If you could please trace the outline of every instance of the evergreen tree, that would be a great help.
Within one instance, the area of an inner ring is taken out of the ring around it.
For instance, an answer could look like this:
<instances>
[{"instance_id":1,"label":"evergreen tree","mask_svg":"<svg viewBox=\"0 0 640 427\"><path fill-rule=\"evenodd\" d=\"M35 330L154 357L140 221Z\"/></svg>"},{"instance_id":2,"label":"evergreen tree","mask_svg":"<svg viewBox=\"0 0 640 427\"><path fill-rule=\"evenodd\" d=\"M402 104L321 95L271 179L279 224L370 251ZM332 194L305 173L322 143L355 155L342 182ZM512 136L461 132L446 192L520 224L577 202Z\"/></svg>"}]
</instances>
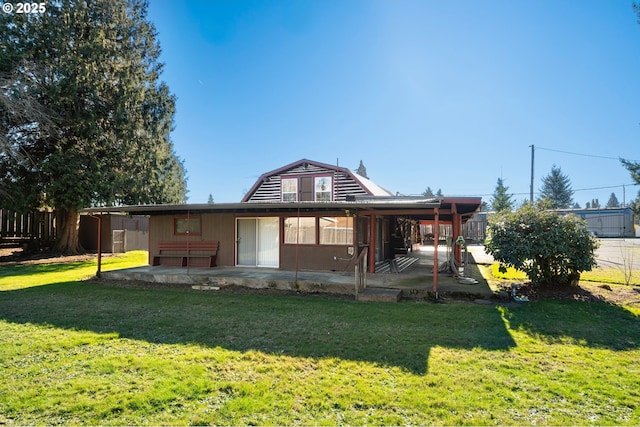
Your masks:
<instances>
[{"instance_id":1,"label":"evergreen tree","mask_svg":"<svg viewBox=\"0 0 640 427\"><path fill-rule=\"evenodd\" d=\"M580 209L581 207L579 203L575 202L572 207L574 209Z\"/></svg>"},{"instance_id":2,"label":"evergreen tree","mask_svg":"<svg viewBox=\"0 0 640 427\"><path fill-rule=\"evenodd\" d=\"M498 178L497 185L491 200L492 209L497 212L505 211L510 211L513 207L514 203L512 199L512 195L507 193L508 187L504 186L503 178Z\"/></svg>"},{"instance_id":3,"label":"evergreen tree","mask_svg":"<svg viewBox=\"0 0 640 427\"><path fill-rule=\"evenodd\" d=\"M50 112L55 124L55 131L45 127L37 119L30 122L23 133L14 127L3 133L12 146L25 154L21 161L5 156L0 158L0 185L10 193L27 195L20 200L22 210L51 205L57 213L58 239L56 247L61 252L75 253L79 250L78 239L79 209L90 206L147 203L182 203L186 197L186 178L182 162L175 154L169 135L172 129L175 99L165 84L158 80L163 66L158 61L160 51L154 27L146 20L147 4L144 0L65 0L47 3L47 13L24 16L0 14L0 39L17 67L13 83ZM0 204L16 203L5 198ZM4 121L7 113L0 110Z\"/></svg>"},{"instance_id":4,"label":"evergreen tree","mask_svg":"<svg viewBox=\"0 0 640 427\"><path fill-rule=\"evenodd\" d=\"M597 199L592 199L591 204L591 208L596 209L602 208L601 207L601 206L598 199L596 198Z\"/></svg>"},{"instance_id":5,"label":"evergreen tree","mask_svg":"<svg viewBox=\"0 0 640 427\"><path fill-rule=\"evenodd\" d=\"M363 177L368 179L366 168L364 165L362 160L361 159L359 165L355 173Z\"/></svg>"},{"instance_id":6,"label":"evergreen tree","mask_svg":"<svg viewBox=\"0 0 640 427\"><path fill-rule=\"evenodd\" d=\"M631 201L629 204L629 206L633 211L636 218L640 218L640 192L639 190L636 199Z\"/></svg>"},{"instance_id":7,"label":"evergreen tree","mask_svg":"<svg viewBox=\"0 0 640 427\"><path fill-rule=\"evenodd\" d=\"M423 192L423 196L427 197L428 198L434 198L435 196L433 192L430 187L426 187L428 188Z\"/></svg>"},{"instance_id":8,"label":"evergreen tree","mask_svg":"<svg viewBox=\"0 0 640 427\"><path fill-rule=\"evenodd\" d=\"M208 202L206 203L210 204L214 204L214 199L211 193L210 193L208 198Z\"/></svg>"},{"instance_id":9,"label":"evergreen tree","mask_svg":"<svg viewBox=\"0 0 640 427\"><path fill-rule=\"evenodd\" d=\"M629 172L631 176L632 179L638 184L640 184L640 162L633 162L628 160L622 159L621 160L622 163ZM640 10L640 7L637 9Z\"/></svg>"},{"instance_id":10,"label":"evergreen tree","mask_svg":"<svg viewBox=\"0 0 640 427\"><path fill-rule=\"evenodd\" d=\"M441 189L438 189L436 193L436 197L440 198L444 197Z\"/></svg>"},{"instance_id":11,"label":"evergreen tree","mask_svg":"<svg viewBox=\"0 0 640 427\"><path fill-rule=\"evenodd\" d=\"M612 192L608 201L606 205L607 208L616 208L620 206L620 204L615 194L615 193Z\"/></svg>"},{"instance_id":12,"label":"evergreen tree","mask_svg":"<svg viewBox=\"0 0 640 427\"><path fill-rule=\"evenodd\" d=\"M541 201L546 201L551 209L565 209L571 207L573 203L572 197L574 192L572 190L569 178L561 172L561 168L554 165L549 175L545 176L542 180L543 184L541 191L540 198Z\"/></svg>"}]
</instances>

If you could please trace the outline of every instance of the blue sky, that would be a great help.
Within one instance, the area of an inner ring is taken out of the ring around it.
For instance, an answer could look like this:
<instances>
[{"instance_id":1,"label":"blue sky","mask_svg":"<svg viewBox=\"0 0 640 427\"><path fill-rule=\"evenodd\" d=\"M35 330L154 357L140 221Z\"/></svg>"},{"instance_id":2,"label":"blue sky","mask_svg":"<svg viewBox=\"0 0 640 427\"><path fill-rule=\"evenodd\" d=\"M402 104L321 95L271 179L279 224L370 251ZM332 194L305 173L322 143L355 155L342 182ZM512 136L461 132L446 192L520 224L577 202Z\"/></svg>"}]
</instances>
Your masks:
<instances>
[{"instance_id":1,"label":"blue sky","mask_svg":"<svg viewBox=\"0 0 640 427\"><path fill-rule=\"evenodd\" d=\"M303 158L355 169L362 159L372 180L393 192L416 196L429 187L451 196L481 196L488 202L501 176L518 202L529 197L531 145L536 145L534 180L535 193L555 163L571 179L575 200L582 206L595 197L604 205L613 191L622 203L624 184L633 184L629 174L615 158L640 159L640 27L630 1L604 0L477 1L339 0L227 0L187 1L150 0L148 19L156 25L165 68L162 77L178 99L172 141L188 172L189 203L205 203L210 193L216 202L238 202L261 174ZM626 201L636 198L640 186L626 186Z\"/></svg>"}]
</instances>

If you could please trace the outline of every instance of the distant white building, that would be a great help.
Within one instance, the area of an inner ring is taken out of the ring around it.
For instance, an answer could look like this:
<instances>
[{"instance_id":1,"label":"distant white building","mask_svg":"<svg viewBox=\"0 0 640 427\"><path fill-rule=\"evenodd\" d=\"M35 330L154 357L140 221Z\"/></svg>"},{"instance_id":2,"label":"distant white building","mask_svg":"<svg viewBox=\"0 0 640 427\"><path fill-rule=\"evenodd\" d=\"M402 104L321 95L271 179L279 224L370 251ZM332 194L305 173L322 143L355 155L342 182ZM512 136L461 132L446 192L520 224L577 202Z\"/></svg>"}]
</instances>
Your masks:
<instances>
[{"instance_id":1,"label":"distant white building","mask_svg":"<svg viewBox=\"0 0 640 427\"><path fill-rule=\"evenodd\" d=\"M638 237L634 228L634 215L631 208L626 207L624 208L575 209L562 209L557 211L560 215L574 214L586 221L588 230L597 237L604 237L627 238ZM463 234L466 238L470 238L477 241L483 241L486 236L487 216L492 214L492 212L479 212L472 217L463 227Z\"/></svg>"},{"instance_id":2,"label":"distant white building","mask_svg":"<svg viewBox=\"0 0 640 427\"><path fill-rule=\"evenodd\" d=\"M632 209L628 207L622 208L579 209L569 209L557 210L561 214L574 214L586 221L588 230L598 237L635 237L634 222L634 215Z\"/></svg>"}]
</instances>

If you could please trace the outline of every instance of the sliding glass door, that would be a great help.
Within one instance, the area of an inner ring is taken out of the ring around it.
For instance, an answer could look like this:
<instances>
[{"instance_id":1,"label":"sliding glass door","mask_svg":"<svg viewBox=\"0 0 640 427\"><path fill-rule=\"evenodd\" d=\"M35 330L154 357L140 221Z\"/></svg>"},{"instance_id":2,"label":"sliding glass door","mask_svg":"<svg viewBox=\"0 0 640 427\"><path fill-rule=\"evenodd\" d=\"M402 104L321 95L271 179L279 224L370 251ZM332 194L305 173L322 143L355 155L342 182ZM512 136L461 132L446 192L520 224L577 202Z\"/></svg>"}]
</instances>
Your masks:
<instances>
[{"instance_id":1,"label":"sliding glass door","mask_svg":"<svg viewBox=\"0 0 640 427\"><path fill-rule=\"evenodd\" d=\"M237 240L236 243L236 265L241 266L279 267L279 218L275 217L268 217L264 218L237 218L236 231Z\"/></svg>"}]
</instances>

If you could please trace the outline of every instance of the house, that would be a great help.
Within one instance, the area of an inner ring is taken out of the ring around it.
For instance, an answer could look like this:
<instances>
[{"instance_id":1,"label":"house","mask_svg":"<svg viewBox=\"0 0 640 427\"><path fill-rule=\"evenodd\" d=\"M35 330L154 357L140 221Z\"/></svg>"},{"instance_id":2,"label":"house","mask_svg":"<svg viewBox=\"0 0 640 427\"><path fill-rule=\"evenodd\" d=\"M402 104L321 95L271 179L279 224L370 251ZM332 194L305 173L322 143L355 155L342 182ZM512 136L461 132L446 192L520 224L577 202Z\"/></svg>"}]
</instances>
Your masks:
<instances>
[{"instance_id":1,"label":"house","mask_svg":"<svg viewBox=\"0 0 640 427\"><path fill-rule=\"evenodd\" d=\"M130 215L144 215L149 217L149 263L157 262L181 264L179 259L157 259L162 242L219 242L216 266L263 267L291 270L345 271L352 269L357 258L365 250L368 254L367 270L375 273L376 263L393 258L397 252L410 251L420 244L419 223L433 223L436 230L439 224L451 224L454 237L461 234L462 224L481 208L481 198L474 197L428 199L430 198L393 196L389 191L343 167L303 159L263 174L239 203L168 205L148 205L85 209L86 213L97 215L124 212ZM202 260L194 259L192 265L202 265Z\"/></svg>"}]
</instances>

